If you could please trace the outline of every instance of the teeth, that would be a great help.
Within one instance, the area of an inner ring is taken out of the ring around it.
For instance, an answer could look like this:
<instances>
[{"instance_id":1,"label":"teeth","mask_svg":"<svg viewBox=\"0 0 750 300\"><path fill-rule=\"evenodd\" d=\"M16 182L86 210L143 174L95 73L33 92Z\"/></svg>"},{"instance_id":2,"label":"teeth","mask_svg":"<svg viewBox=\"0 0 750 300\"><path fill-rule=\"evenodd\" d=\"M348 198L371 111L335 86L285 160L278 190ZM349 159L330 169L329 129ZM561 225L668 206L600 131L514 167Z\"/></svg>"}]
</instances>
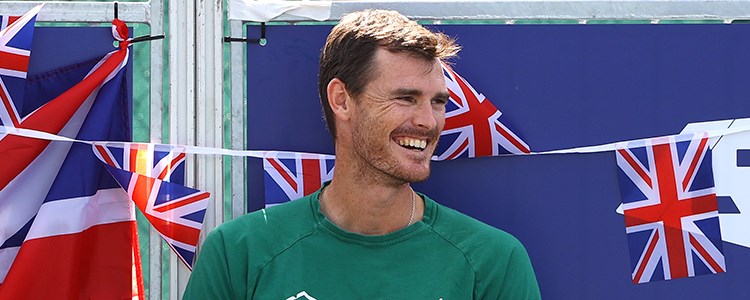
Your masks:
<instances>
[{"instance_id":1,"label":"teeth","mask_svg":"<svg viewBox=\"0 0 750 300\"><path fill-rule=\"evenodd\" d=\"M397 142L402 146L407 146L421 149L425 149L427 144L427 140L421 140L409 138L405 138L403 139L399 139Z\"/></svg>"}]
</instances>

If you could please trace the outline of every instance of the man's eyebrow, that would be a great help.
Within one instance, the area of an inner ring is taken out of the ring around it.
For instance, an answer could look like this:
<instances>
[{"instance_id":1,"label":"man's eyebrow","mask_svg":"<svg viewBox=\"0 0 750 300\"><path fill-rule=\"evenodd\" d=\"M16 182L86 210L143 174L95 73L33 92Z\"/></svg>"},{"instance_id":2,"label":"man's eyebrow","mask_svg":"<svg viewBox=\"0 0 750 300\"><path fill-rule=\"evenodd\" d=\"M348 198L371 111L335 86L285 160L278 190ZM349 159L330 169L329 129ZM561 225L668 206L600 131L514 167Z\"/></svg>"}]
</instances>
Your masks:
<instances>
[{"instance_id":1,"label":"man's eyebrow","mask_svg":"<svg viewBox=\"0 0 750 300\"><path fill-rule=\"evenodd\" d=\"M415 96L419 96L423 94L421 90L416 89L404 88L399 88L394 91L393 90L393 94L400 95Z\"/></svg>"},{"instance_id":2,"label":"man's eyebrow","mask_svg":"<svg viewBox=\"0 0 750 300\"><path fill-rule=\"evenodd\" d=\"M420 90L416 89L404 88L398 88L392 93L396 95L415 96L419 96L423 94L424 93ZM448 100L450 96L451 95L447 92L441 92L432 97L433 99L437 99Z\"/></svg>"}]
</instances>

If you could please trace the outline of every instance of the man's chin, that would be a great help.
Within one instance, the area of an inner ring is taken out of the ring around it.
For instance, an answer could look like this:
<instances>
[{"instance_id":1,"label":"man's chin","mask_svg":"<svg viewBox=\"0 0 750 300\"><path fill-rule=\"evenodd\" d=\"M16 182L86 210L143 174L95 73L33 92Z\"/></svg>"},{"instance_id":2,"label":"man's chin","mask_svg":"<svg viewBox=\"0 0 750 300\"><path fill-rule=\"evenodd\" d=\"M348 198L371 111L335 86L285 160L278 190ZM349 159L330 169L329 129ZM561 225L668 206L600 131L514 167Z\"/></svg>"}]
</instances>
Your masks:
<instances>
[{"instance_id":1,"label":"man's chin","mask_svg":"<svg viewBox=\"0 0 750 300\"><path fill-rule=\"evenodd\" d=\"M430 175L430 171L431 171L429 166L425 167L416 168L412 167L412 169L407 169L407 172L404 172L401 177L404 181L412 183L424 181L428 179Z\"/></svg>"},{"instance_id":2,"label":"man's chin","mask_svg":"<svg viewBox=\"0 0 750 300\"><path fill-rule=\"evenodd\" d=\"M416 183L426 181L429 177L429 172L427 175L422 177L414 178L414 180L411 180L408 182L412 183Z\"/></svg>"}]
</instances>

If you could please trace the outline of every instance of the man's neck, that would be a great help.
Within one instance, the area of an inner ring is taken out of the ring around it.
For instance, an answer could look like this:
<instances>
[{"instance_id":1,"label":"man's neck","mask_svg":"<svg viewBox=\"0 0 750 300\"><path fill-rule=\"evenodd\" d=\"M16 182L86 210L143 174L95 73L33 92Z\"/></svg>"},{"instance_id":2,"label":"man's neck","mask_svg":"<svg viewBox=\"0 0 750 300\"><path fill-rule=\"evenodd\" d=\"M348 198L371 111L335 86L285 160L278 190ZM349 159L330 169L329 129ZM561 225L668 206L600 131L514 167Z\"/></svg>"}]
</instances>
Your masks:
<instances>
[{"instance_id":1,"label":"man's neck","mask_svg":"<svg viewBox=\"0 0 750 300\"><path fill-rule=\"evenodd\" d=\"M323 191L320 197L321 210L332 223L347 231L367 235L382 235L399 230L421 220L423 214L424 206L422 199L415 194L409 183L385 183L370 176L362 176L347 166L337 164L333 180Z\"/></svg>"}]
</instances>

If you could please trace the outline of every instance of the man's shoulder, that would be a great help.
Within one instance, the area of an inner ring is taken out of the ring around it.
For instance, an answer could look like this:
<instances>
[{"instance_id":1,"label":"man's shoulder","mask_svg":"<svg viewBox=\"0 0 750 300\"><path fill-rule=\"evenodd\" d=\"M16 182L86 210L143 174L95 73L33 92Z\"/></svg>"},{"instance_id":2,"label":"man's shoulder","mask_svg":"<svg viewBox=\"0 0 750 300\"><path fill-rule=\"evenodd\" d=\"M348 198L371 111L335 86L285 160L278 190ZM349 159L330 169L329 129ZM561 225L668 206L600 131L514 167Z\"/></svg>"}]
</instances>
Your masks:
<instances>
[{"instance_id":1,"label":"man's shoulder","mask_svg":"<svg viewBox=\"0 0 750 300\"><path fill-rule=\"evenodd\" d=\"M493 256L498 257L509 256L519 248L523 248L521 242L515 237L506 231L496 228L446 206L437 204L437 209L432 227L435 232L469 258L480 258L488 256Z\"/></svg>"},{"instance_id":2,"label":"man's shoulder","mask_svg":"<svg viewBox=\"0 0 750 300\"><path fill-rule=\"evenodd\" d=\"M311 199L308 196L303 198L267 208L252 212L220 225L215 230L219 234L223 236L224 240L229 240L249 245L283 245L289 243L290 240L296 240L306 235L315 230L317 224L310 203Z\"/></svg>"},{"instance_id":3,"label":"man's shoulder","mask_svg":"<svg viewBox=\"0 0 750 300\"><path fill-rule=\"evenodd\" d=\"M435 232L461 252L473 270L476 277L476 285L474 291L475 298L510 299L540 299L539 291L532 265L527 252L519 240L512 235L504 231L493 227L466 215L444 206L438 204L433 228Z\"/></svg>"},{"instance_id":4,"label":"man's shoulder","mask_svg":"<svg viewBox=\"0 0 750 300\"><path fill-rule=\"evenodd\" d=\"M314 232L317 224L311 206L309 197L247 214L220 225L209 234L202 245L186 291L187 299L218 299L241 298L254 291L256 278L266 264L298 241Z\"/></svg>"}]
</instances>

